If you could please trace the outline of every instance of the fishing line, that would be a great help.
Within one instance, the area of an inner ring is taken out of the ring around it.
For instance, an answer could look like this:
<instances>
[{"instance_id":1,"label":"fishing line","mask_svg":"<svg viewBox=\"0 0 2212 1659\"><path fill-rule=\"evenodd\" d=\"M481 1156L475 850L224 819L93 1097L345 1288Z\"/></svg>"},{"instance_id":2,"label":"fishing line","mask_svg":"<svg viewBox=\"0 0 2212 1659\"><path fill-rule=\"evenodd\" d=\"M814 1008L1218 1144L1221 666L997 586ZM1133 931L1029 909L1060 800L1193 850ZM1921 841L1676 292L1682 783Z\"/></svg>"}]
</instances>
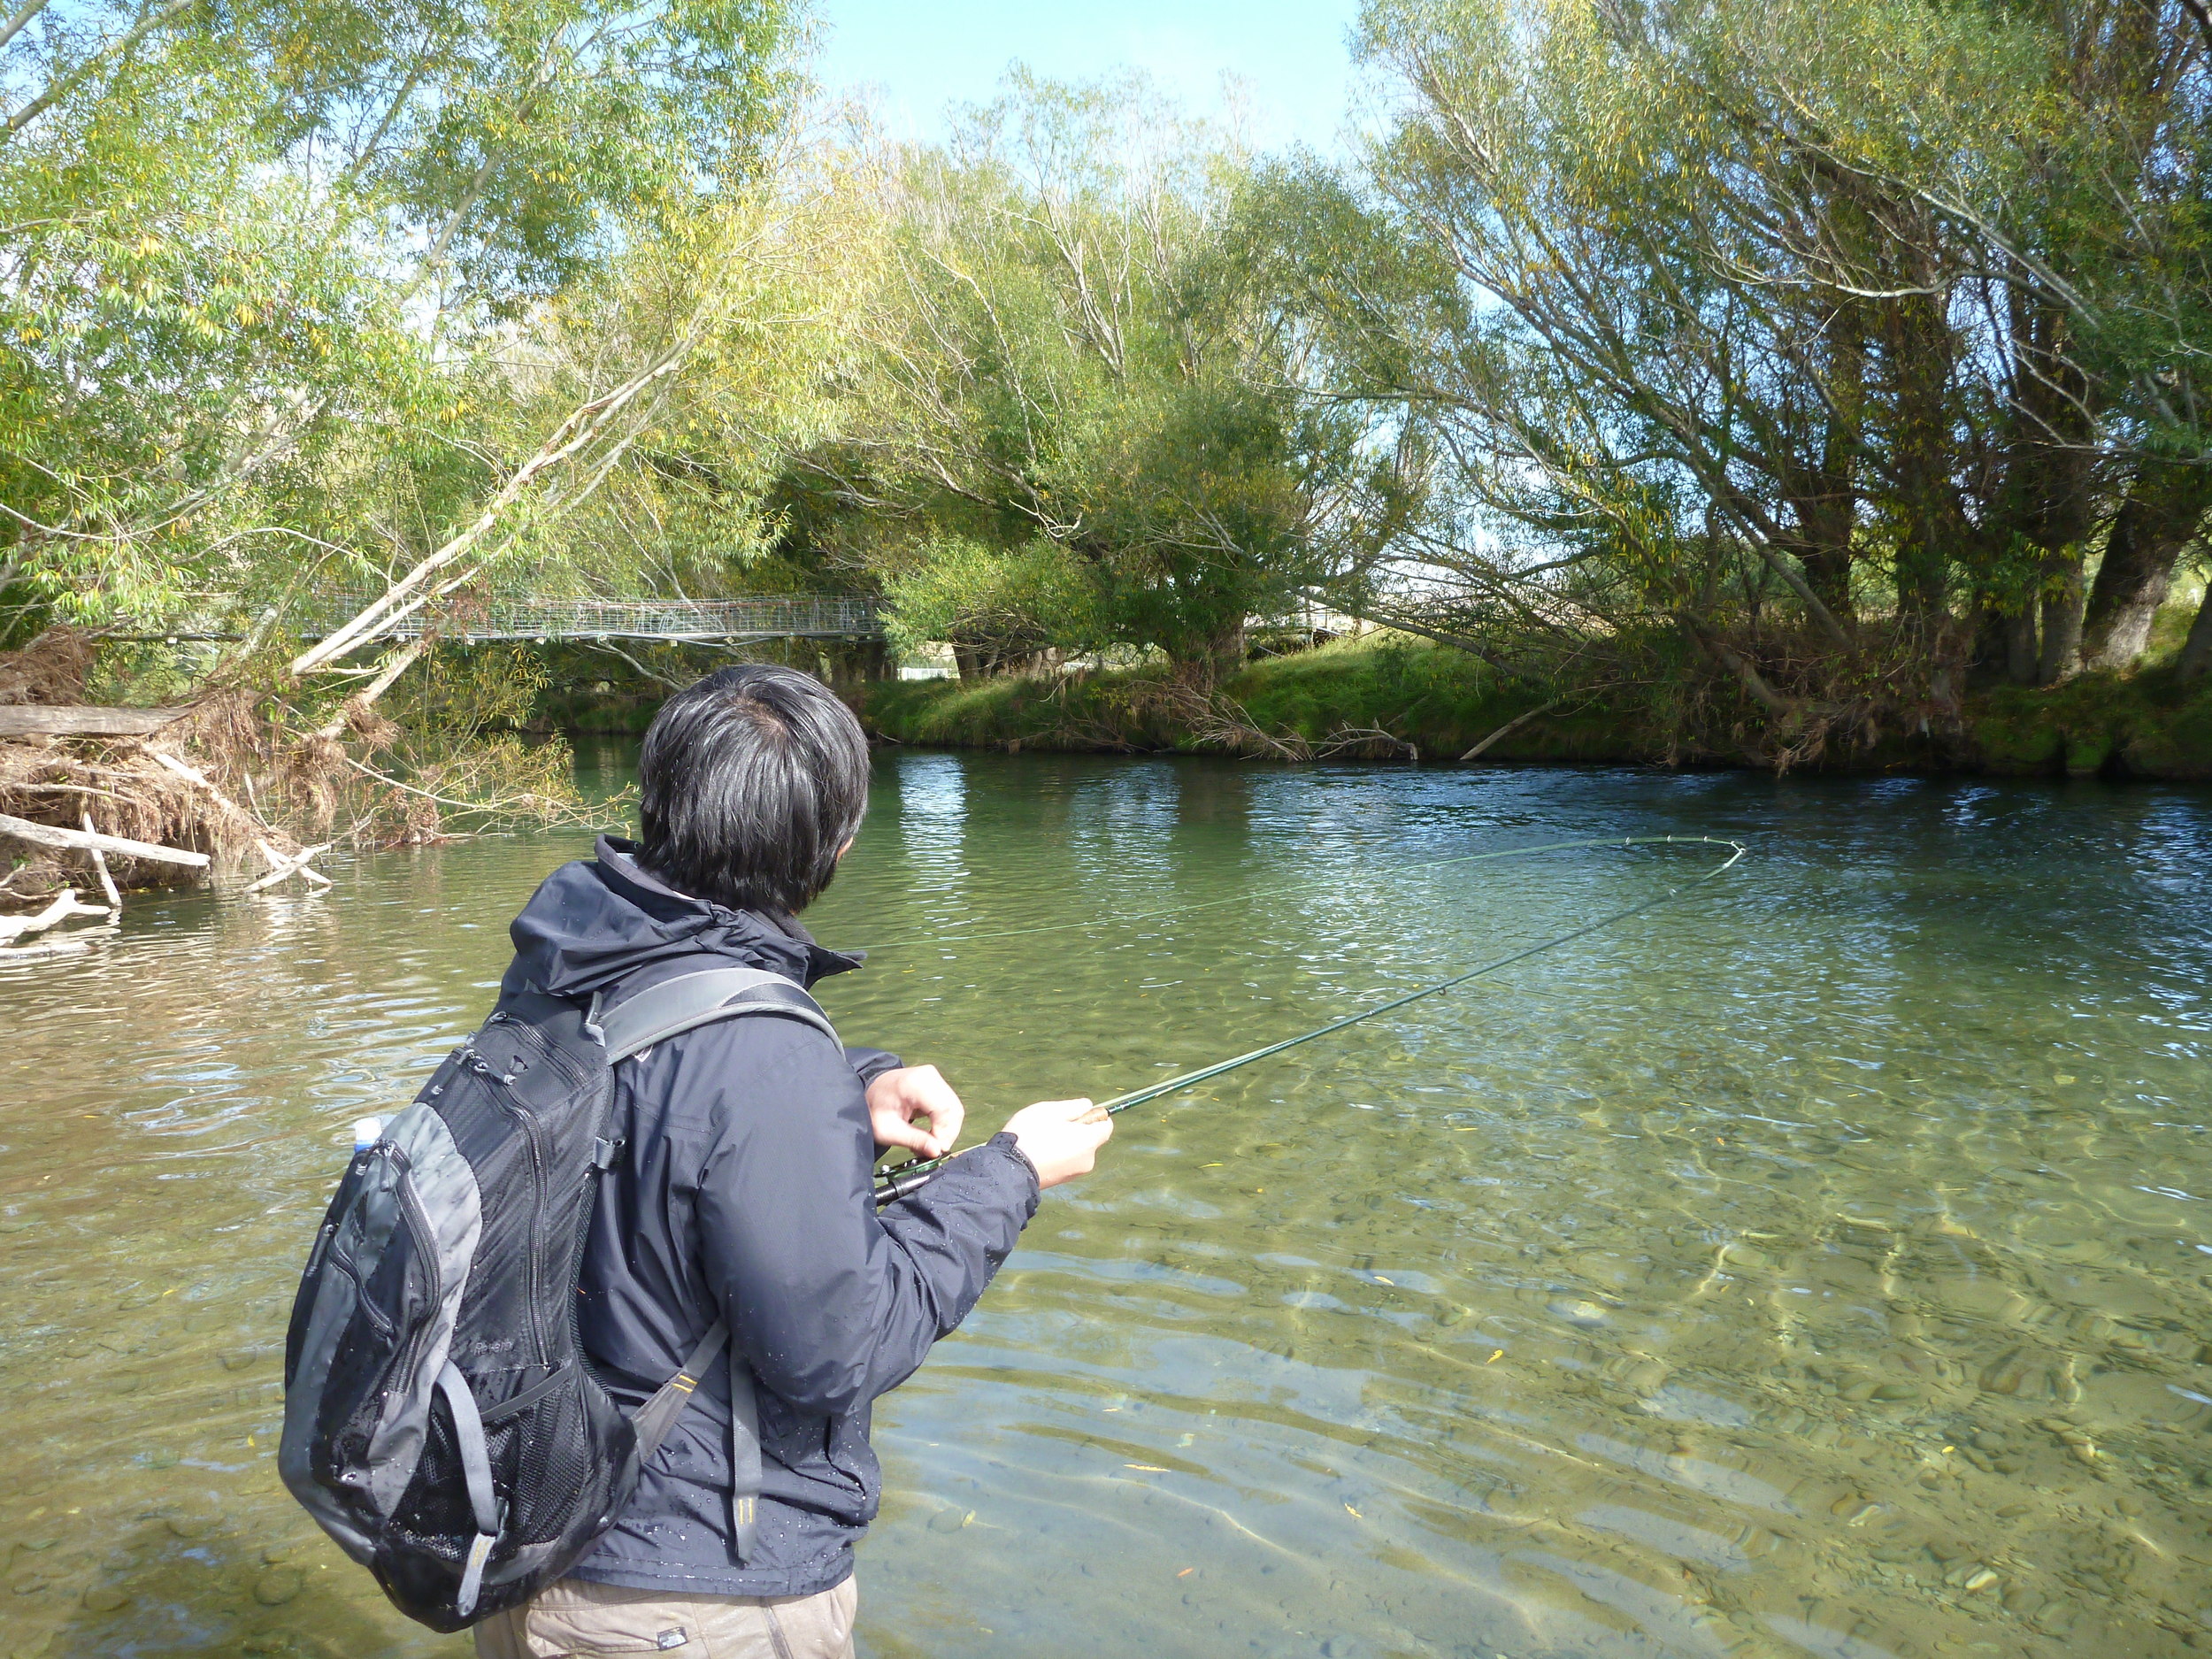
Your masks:
<instances>
[{"instance_id":1,"label":"fishing line","mask_svg":"<svg viewBox=\"0 0 2212 1659\"><path fill-rule=\"evenodd\" d=\"M1669 902L1725 872L1747 852L1745 845L1717 837L1679 838L1676 844L1707 844L1732 848L1731 856L1724 862L1655 896L1609 913L1573 929L1502 956L1439 982L1399 995L1292 1037L1112 1098L1102 1105L1110 1116L1219 1076L1457 987ZM933 1159L911 1162L886 1171L879 1178L874 1196L879 1206L900 1200L920 1189L960 1153ZM1624 847L1674 841L1678 838L1649 837L1561 844Z\"/></svg>"},{"instance_id":2,"label":"fishing line","mask_svg":"<svg viewBox=\"0 0 2212 1659\"><path fill-rule=\"evenodd\" d=\"M1263 897L1341 884L1341 876L1322 876L1242 891L1219 899L1197 901L1152 910L979 933L915 936L853 949L872 954L925 944L956 944L1087 928L1129 925L1224 905L1247 903ZM1604 837L1553 841L1400 864L1392 873L1404 875L1471 863L1500 860L1555 851L1667 844L1728 846L1742 852L1738 843L1707 836L1653 835L1634 837Z\"/></svg>"}]
</instances>

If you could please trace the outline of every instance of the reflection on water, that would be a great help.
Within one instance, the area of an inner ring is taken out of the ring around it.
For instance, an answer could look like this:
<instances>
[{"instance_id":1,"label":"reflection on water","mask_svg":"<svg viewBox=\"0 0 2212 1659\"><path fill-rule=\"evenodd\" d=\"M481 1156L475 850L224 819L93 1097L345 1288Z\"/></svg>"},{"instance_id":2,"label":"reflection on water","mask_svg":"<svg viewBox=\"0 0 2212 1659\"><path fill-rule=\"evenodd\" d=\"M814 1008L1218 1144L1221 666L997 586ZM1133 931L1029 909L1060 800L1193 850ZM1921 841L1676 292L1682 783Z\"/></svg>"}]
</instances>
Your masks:
<instances>
[{"instance_id":1,"label":"reflection on water","mask_svg":"<svg viewBox=\"0 0 2212 1659\"><path fill-rule=\"evenodd\" d=\"M874 1655L2174 1655L2212 1645L2212 1169L2205 1098L2212 796L2177 790L1603 773L1369 771L905 754L885 760L864 841L811 920L832 944L911 940L824 990L841 1028L944 1065L980 1122L1039 1095L1114 1092L1287 1033L1668 886L1711 849L1578 853L1408 874L1405 863L1563 835L1710 833L1753 841L1753 857L1697 895L1470 987L1126 1116L1101 1175L1048 1201L979 1314L879 1415L891 1494L863 1559L863 1647ZM307 1237L359 1115L392 1106L483 1009L506 956L502 926L543 871L585 843L557 835L363 859L329 897L142 902L105 955L14 970L0 988L0 1261L11 1317L0 1339L0 1510L8 1654L456 1655L465 1646L407 1626L288 1503L273 1476L282 1321ZM956 943L958 933L1064 921L1072 932ZM1111 917L1225 898L1245 901L1122 926Z\"/></svg>"}]
</instances>

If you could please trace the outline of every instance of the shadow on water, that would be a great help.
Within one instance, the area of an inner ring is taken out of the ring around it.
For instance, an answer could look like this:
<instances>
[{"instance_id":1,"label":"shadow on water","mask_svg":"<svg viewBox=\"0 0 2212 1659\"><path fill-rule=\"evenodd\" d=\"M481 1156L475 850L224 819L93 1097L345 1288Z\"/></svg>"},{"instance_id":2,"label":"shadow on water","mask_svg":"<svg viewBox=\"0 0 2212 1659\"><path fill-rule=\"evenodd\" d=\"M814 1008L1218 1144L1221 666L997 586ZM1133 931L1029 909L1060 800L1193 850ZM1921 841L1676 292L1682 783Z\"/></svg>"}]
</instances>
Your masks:
<instances>
[{"instance_id":1,"label":"shadow on water","mask_svg":"<svg viewBox=\"0 0 2212 1659\"><path fill-rule=\"evenodd\" d=\"M2212 1021L2212 795L2170 787L1336 767L901 753L884 757L863 840L810 923L827 944L884 947L821 993L844 1032L942 1065L983 1132L1027 1099L1118 1091L1302 1029L1672 885L1682 855L1661 848L1426 871L1412 865L1486 848L1592 835L1724 835L1755 849L1724 882L1458 993L1129 1114L1098 1177L1048 1200L979 1313L877 1415L887 1499L862 1557L861 1645L875 1659L1449 1655L1455 1659L1932 1659L1942 1654L2170 1659L2212 1649L2212 1145L2203 1079ZM467 1647L402 1621L287 1501L273 1476L280 1347L298 1261L358 1115L389 1110L485 1008L505 960L504 924L547 869L589 845L567 833L357 859L328 899L139 901L105 954L0 982L0 1528L9 1586L0 1655L288 1653L455 1659Z\"/></svg>"}]
</instances>

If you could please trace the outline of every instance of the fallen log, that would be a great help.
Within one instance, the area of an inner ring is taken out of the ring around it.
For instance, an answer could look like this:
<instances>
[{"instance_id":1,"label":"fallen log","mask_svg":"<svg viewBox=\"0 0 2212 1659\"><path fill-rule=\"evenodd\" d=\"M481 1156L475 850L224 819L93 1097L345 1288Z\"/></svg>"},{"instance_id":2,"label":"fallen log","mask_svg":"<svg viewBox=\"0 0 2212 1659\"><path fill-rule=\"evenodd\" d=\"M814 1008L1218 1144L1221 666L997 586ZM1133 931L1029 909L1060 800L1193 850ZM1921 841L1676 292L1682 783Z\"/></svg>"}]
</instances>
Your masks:
<instances>
[{"instance_id":1,"label":"fallen log","mask_svg":"<svg viewBox=\"0 0 2212 1659\"><path fill-rule=\"evenodd\" d=\"M0 833L36 845L60 849L91 851L96 849L112 856L161 862L204 869L211 863L207 854L90 832L65 829L0 814Z\"/></svg>"},{"instance_id":2,"label":"fallen log","mask_svg":"<svg viewBox=\"0 0 2212 1659\"><path fill-rule=\"evenodd\" d=\"M149 735L191 712L188 708L148 709L65 705L0 704L0 738L44 735L116 737Z\"/></svg>"}]
</instances>

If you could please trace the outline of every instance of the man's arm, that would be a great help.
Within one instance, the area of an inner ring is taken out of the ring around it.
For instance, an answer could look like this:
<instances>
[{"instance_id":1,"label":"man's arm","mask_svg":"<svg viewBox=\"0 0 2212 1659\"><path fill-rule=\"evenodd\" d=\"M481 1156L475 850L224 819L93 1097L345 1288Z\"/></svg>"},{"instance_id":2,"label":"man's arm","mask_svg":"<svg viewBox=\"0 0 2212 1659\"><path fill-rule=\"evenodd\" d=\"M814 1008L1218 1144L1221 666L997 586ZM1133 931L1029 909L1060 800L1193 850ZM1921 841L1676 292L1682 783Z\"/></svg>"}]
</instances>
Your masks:
<instances>
[{"instance_id":1,"label":"man's arm","mask_svg":"<svg viewBox=\"0 0 2212 1659\"><path fill-rule=\"evenodd\" d=\"M847 1062L864 1087L887 1072L902 1069L904 1064L896 1054L872 1048L847 1045L844 1050Z\"/></svg>"},{"instance_id":2,"label":"man's arm","mask_svg":"<svg viewBox=\"0 0 2212 1659\"><path fill-rule=\"evenodd\" d=\"M921 1364L932 1344L964 1319L1010 1252L1037 1202L1037 1173L1006 1135L972 1150L892 1217L879 1217L870 1187L875 1148L863 1084L844 1056L819 1033L795 1021L760 1016L701 1028L685 1039L684 1081L711 1079L700 1103L714 1131L695 1200L703 1256L710 1286L731 1321L737 1346L766 1386L803 1409L845 1412L895 1387Z\"/></svg>"}]
</instances>

